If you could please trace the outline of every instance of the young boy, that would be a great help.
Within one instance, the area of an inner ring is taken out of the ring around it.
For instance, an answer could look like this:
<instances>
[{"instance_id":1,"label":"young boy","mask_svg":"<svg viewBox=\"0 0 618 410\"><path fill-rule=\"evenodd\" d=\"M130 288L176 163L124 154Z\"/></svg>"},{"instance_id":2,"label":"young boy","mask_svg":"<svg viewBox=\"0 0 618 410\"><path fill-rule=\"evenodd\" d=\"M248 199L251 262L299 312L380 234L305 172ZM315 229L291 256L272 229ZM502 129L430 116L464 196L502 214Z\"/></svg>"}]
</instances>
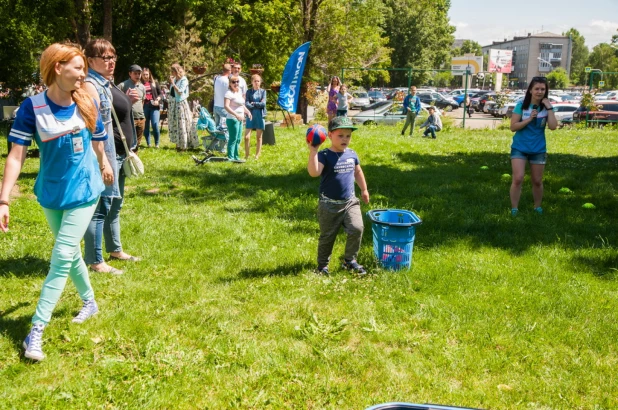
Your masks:
<instances>
[{"instance_id":1,"label":"young boy","mask_svg":"<svg viewBox=\"0 0 618 410\"><path fill-rule=\"evenodd\" d=\"M356 257L361 245L362 234L364 229L359 199L355 196L354 187L355 180L361 190L361 198L365 203L369 203L369 195L364 175L357 155L352 149L348 148L351 138L352 131L356 130L351 120L347 117L334 117L328 125L328 136L331 141L331 147L318 152L318 148L307 143L310 151L307 168L310 176L314 177L321 176L319 192L318 217L320 232L318 247L318 274L329 275L328 265L336 237L342 225L347 235L343 268L361 275L367 274L365 268L357 263Z\"/></svg>"},{"instance_id":2,"label":"young boy","mask_svg":"<svg viewBox=\"0 0 618 410\"><path fill-rule=\"evenodd\" d=\"M442 129L442 125L441 120L439 116L435 111L435 106L431 106L427 108L429 115L426 121L422 124L420 128L427 127L423 134L424 137L428 137L428 134L431 133L433 139L436 139L436 133Z\"/></svg>"}]
</instances>

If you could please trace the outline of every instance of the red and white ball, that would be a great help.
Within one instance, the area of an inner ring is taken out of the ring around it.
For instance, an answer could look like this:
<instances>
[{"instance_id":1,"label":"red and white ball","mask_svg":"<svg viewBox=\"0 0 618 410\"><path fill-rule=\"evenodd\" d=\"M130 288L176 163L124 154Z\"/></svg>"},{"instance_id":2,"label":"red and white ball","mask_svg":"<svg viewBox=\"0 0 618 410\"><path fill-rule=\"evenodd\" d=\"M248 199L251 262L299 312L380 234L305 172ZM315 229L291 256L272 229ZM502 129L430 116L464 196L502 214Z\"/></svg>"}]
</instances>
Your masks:
<instances>
[{"instance_id":1,"label":"red and white ball","mask_svg":"<svg viewBox=\"0 0 618 410\"><path fill-rule=\"evenodd\" d=\"M325 127L319 124L312 124L308 129L306 135L306 139L308 143L315 147L320 145L326 140L328 133Z\"/></svg>"}]
</instances>

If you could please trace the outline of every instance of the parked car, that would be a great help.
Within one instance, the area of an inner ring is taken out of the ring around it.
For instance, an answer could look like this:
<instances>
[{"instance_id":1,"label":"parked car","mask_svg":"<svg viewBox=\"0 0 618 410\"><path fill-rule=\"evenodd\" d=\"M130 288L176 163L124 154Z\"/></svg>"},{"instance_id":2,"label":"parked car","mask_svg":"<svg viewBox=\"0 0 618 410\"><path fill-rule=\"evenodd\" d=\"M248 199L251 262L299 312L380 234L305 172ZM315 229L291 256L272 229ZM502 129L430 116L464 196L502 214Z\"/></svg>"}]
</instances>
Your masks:
<instances>
[{"instance_id":1,"label":"parked car","mask_svg":"<svg viewBox=\"0 0 618 410\"><path fill-rule=\"evenodd\" d=\"M352 123L366 125L375 124L379 124L394 125L400 122L405 122L406 116L403 112L402 105L393 103L393 101L380 101L371 105L364 110L351 117ZM428 112L424 105L422 107L416 122L418 126L419 121L423 121L428 117Z\"/></svg>"},{"instance_id":2,"label":"parked car","mask_svg":"<svg viewBox=\"0 0 618 410\"><path fill-rule=\"evenodd\" d=\"M518 103L523 102L524 97L522 96L523 97L519 97L514 101L512 101L506 104L499 111L500 116L506 117L507 118L511 118L512 114L514 108Z\"/></svg>"},{"instance_id":3,"label":"parked car","mask_svg":"<svg viewBox=\"0 0 618 410\"><path fill-rule=\"evenodd\" d=\"M450 96L455 97L465 93L466 91L466 90L462 88L463 89L457 89L453 90L450 92L449 93ZM467 89L468 93L476 92L481 91L480 89Z\"/></svg>"},{"instance_id":4,"label":"parked car","mask_svg":"<svg viewBox=\"0 0 618 410\"><path fill-rule=\"evenodd\" d=\"M599 108L599 110L593 111L588 111L585 107L581 106L573 113L573 122L577 122L586 121L586 116L588 119L588 123L592 122L594 124L618 123L618 101L610 100L612 101L595 101L595 103Z\"/></svg>"},{"instance_id":5,"label":"parked car","mask_svg":"<svg viewBox=\"0 0 618 410\"><path fill-rule=\"evenodd\" d=\"M608 93L605 99L608 100L618 100L618 90L614 91L612 91Z\"/></svg>"},{"instance_id":6,"label":"parked car","mask_svg":"<svg viewBox=\"0 0 618 410\"><path fill-rule=\"evenodd\" d=\"M594 99L596 101L606 100L607 97L610 92L608 91L604 92L603 92L595 94Z\"/></svg>"},{"instance_id":7,"label":"parked car","mask_svg":"<svg viewBox=\"0 0 618 410\"><path fill-rule=\"evenodd\" d=\"M350 103L350 108L352 109L359 108L363 108L370 105L371 103L367 92L353 92L352 94L353 98L351 102Z\"/></svg>"},{"instance_id":8,"label":"parked car","mask_svg":"<svg viewBox=\"0 0 618 410\"><path fill-rule=\"evenodd\" d=\"M574 112L578 109L578 104L562 103L563 104L557 103L559 104L553 104L554 109L553 109L556 119L561 122L565 120L571 121L573 117Z\"/></svg>"},{"instance_id":9,"label":"parked car","mask_svg":"<svg viewBox=\"0 0 618 410\"><path fill-rule=\"evenodd\" d=\"M459 104L452 99L448 99L444 97L440 94L436 92L431 93L418 93L417 95L422 102L428 104L433 104L439 108L449 111L459 108Z\"/></svg>"},{"instance_id":10,"label":"parked car","mask_svg":"<svg viewBox=\"0 0 618 410\"><path fill-rule=\"evenodd\" d=\"M372 104L373 103L381 101L387 101L387 99L385 95L381 91L375 90L373 90L368 92L368 96Z\"/></svg>"},{"instance_id":11,"label":"parked car","mask_svg":"<svg viewBox=\"0 0 618 410\"><path fill-rule=\"evenodd\" d=\"M492 91L490 91L480 96L479 106L480 110L486 113L488 112L485 108L485 104L489 101L493 102L496 97L496 93Z\"/></svg>"}]
</instances>

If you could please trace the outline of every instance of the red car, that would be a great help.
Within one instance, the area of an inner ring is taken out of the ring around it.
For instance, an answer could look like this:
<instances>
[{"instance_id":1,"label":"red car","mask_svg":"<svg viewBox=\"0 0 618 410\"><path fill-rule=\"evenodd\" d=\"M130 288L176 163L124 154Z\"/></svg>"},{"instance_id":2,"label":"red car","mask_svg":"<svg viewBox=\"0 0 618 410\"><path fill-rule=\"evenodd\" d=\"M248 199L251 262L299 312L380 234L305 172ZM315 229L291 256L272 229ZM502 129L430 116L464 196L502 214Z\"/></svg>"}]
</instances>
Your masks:
<instances>
[{"instance_id":1,"label":"red car","mask_svg":"<svg viewBox=\"0 0 618 410\"><path fill-rule=\"evenodd\" d=\"M585 107L581 106L573 113L573 122L577 122L586 121L587 117L589 123L597 124L614 123L618 123L618 101L598 101L594 103L599 106L599 110L593 111L588 111Z\"/></svg>"}]
</instances>

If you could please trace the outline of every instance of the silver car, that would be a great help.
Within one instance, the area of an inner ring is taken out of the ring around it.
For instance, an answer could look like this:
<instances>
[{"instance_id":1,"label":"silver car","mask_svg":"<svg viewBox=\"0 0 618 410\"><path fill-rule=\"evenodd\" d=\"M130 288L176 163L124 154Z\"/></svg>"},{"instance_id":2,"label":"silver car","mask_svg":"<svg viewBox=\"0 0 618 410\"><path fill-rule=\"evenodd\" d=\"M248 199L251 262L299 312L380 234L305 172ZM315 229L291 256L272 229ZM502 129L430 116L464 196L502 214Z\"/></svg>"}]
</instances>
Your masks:
<instances>
[{"instance_id":1,"label":"silver car","mask_svg":"<svg viewBox=\"0 0 618 410\"><path fill-rule=\"evenodd\" d=\"M354 124L361 124L365 125L378 124L396 125L397 123L404 122L407 116L403 112L402 105L396 104L389 100L390 101L380 101L371 105L364 110L353 116L351 118ZM426 105L422 104L421 112L417 118L417 125L426 119L428 115ZM439 116L441 114L438 109L437 111Z\"/></svg>"},{"instance_id":2,"label":"silver car","mask_svg":"<svg viewBox=\"0 0 618 410\"><path fill-rule=\"evenodd\" d=\"M365 92L353 92L352 94L353 98L351 102L350 103L350 107L351 109L367 107L371 104L368 94Z\"/></svg>"}]
</instances>

